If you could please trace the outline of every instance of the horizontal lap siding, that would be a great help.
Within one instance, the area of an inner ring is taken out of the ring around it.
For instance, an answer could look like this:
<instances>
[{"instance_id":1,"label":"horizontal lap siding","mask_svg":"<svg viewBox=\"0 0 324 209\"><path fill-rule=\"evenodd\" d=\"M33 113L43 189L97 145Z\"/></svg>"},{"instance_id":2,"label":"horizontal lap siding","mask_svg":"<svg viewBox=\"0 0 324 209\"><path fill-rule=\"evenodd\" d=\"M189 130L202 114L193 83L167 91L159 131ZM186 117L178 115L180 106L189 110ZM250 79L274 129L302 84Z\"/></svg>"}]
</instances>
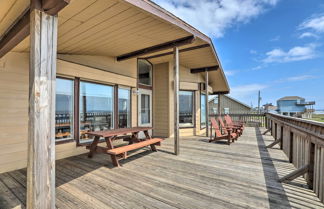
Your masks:
<instances>
[{"instance_id":1,"label":"horizontal lap siding","mask_svg":"<svg viewBox=\"0 0 324 209\"><path fill-rule=\"evenodd\" d=\"M170 120L169 113L170 115L169 104L170 97L169 94L169 63L164 63L162 64L154 65L153 72L153 127L154 125L153 134L154 136L169 137L169 131L170 133L169 124Z\"/></svg>"},{"instance_id":2,"label":"horizontal lap siding","mask_svg":"<svg viewBox=\"0 0 324 209\"><path fill-rule=\"evenodd\" d=\"M25 53L10 53L0 60L1 65L0 68L0 142L0 173L18 169L26 167L27 159L28 118L28 110L29 64L29 55ZM95 80L106 83L116 83L129 86L136 86L136 78L128 77L91 68L59 60L58 61L58 74L72 77L77 76L81 77L85 79ZM86 149L83 147L76 148L75 142L63 144L56 146L56 158L59 159L87 152ZM137 96L132 94L132 126L137 125ZM128 66L123 64L124 68L129 69L129 75L133 75L133 70L137 68L129 61ZM116 63L113 63L109 66L116 66ZM117 69L121 66L117 66L113 69Z\"/></svg>"},{"instance_id":3,"label":"horizontal lap siding","mask_svg":"<svg viewBox=\"0 0 324 209\"><path fill-rule=\"evenodd\" d=\"M27 162L27 151L28 119L28 97L29 63L27 54L15 54L9 53L8 55L1 59L3 63L4 67L0 69L0 109L1 113L0 120L0 173L7 171L25 167Z\"/></svg>"}]
</instances>

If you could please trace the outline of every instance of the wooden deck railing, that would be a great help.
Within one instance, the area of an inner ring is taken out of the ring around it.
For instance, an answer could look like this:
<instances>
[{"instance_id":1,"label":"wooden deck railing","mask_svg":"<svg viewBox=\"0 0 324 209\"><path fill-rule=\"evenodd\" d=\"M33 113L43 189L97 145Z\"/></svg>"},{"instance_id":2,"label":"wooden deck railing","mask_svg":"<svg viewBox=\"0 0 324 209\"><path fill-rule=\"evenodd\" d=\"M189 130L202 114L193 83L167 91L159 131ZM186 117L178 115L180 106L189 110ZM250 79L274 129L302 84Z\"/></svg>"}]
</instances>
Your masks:
<instances>
[{"instance_id":1,"label":"wooden deck railing","mask_svg":"<svg viewBox=\"0 0 324 209\"><path fill-rule=\"evenodd\" d=\"M280 145L281 148L289 158L289 160L297 169L296 171L282 178L281 181L283 182L292 180L297 177L303 175L311 189L313 190L324 204L324 123L317 122L308 120L268 113L266 116L266 127L271 134Z\"/></svg>"},{"instance_id":2,"label":"wooden deck railing","mask_svg":"<svg viewBox=\"0 0 324 209\"><path fill-rule=\"evenodd\" d=\"M256 113L246 113L242 114L229 114L234 121L242 121L244 122L246 126L250 126L255 127L255 126L260 127L264 127L266 124L265 115L263 112L262 114ZM216 117L216 118L220 115L216 114L210 114L209 117Z\"/></svg>"}]
</instances>

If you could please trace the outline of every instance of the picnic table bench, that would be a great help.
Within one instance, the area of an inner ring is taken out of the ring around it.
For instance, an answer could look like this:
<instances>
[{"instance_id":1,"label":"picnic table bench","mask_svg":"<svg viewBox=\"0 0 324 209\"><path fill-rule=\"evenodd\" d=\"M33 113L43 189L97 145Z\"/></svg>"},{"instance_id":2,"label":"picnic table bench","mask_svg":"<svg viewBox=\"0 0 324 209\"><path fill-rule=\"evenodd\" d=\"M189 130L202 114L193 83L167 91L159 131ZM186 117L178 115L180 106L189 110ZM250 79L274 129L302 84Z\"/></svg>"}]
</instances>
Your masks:
<instances>
[{"instance_id":1,"label":"picnic table bench","mask_svg":"<svg viewBox=\"0 0 324 209\"><path fill-rule=\"evenodd\" d=\"M160 146L162 139L158 138L152 138L148 132L153 128L149 127L136 127L132 128L124 128L112 130L99 131L87 132L87 135L94 137L92 143L85 147L90 150L88 157L91 158L95 152L109 154L111 158L113 165L119 167L120 165L119 160L127 158L127 152L138 149L143 147L150 146L152 151L157 151L156 145ZM128 140L130 144L115 148L112 141L122 138L121 136L125 136L130 135ZM100 143L100 138L104 138L106 142L106 147L98 146L99 141ZM141 139L138 137L140 132L143 132L145 135L145 139Z\"/></svg>"}]
</instances>

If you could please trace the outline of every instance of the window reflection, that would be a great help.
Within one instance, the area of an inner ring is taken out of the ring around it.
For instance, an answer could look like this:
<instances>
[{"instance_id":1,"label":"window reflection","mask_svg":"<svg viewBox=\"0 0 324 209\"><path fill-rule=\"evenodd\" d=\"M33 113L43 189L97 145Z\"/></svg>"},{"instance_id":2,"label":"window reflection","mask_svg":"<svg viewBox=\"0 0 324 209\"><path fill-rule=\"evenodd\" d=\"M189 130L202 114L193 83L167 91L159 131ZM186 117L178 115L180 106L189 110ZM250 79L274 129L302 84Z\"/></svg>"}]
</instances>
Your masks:
<instances>
[{"instance_id":1,"label":"window reflection","mask_svg":"<svg viewBox=\"0 0 324 209\"><path fill-rule=\"evenodd\" d=\"M201 118L200 116L201 120L201 127L205 127L206 125L206 95L202 94L201 95Z\"/></svg>"},{"instance_id":2,"label":"window reflection","mask_svg":"<svg viewBox=\"0 0 324 209\"><path fill-rule=\"evenodd\" d=\"M193 98L193 92L191 91L179 91L179 120L180 126L184 127L185 126L193 126L194 124L194 119Z\"/></svg>"},{"instance_id":3,"label":"window reflection","mask_svg":"<svg viewBox=\"0 0 324 209\"><path fill-rule=\"evenodd\" d=\"M73 86L73 82L72 80L57 78L56 81L56 102L55 123L56 121L55 128L55 139L58 141L68 139L72 139L73 137Z\"/></svg>"},{"instance_id":4,"label":"window reflection","mask_svg":"<svg viewBox=\"0 0 324 209\"><path fill-rule=\"evenodd\" d=\"M90 131L99 131L111 129L113 128L114 105L113 100L114 102L114 88L111 86L86 82L80 82L80 139L83 140L88 138L86 133Z\"/></svg>"},{"instance_id":5,"label":"window reflection","mask_svg":"<svg viewBox=\"0 0 324 209\"><path fill-rule=\"evenodd\" d=\"M151 86L152 84L152 65L146 60L138 60L138 70L139 76L138 74L139 79L139 83L142 84Z\"/></svg>"}]
</instances>

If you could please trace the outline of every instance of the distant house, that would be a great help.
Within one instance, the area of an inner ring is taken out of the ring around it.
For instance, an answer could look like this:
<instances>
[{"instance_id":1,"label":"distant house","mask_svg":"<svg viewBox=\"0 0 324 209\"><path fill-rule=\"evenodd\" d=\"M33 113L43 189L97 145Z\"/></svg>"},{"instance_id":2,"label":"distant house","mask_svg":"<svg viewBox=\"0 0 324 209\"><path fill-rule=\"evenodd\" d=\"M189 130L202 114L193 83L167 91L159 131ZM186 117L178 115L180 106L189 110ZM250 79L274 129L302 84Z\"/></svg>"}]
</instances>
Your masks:
<instances>
[{"instance_id":1,"label":"distant house","mask_svg":"<svg viewBox=\"0 0 324 209\"><path fill-rule=\"evenodd\" d=\"M273 112L271 113L276 112L277 108L277 106L275 106L271 103L266 103L268 104L263 105L264 111L267 112Z\"/></svg>"},{"instance_id":2,"label":"distant house","mask_svg":"<svg viewBox=\"0 0 324 209\"><path fill-rule=\"evenodd\" d=\"M225 95L220 95L220 105L221 113L224 114L234 114L249 113L252 109L251 107L229 96ZM218 96L216 96L216 97L209 101L209 106L210 114L217 114L218 112Z\"/></svg>"},{"instance_id":3,"label":"distant house","mask_svg":"<svg viewBox=\"0 0 324 209\"><path fill-rule=\"evenodd\" d=\"M315 101L307 102L306 102L304 98L296 96L287 96L277 100L277 105L278 107L277 112L280 114L290 116L306 118L310 118L313 110L312 105L315 105ZM307 106L311 106L311 108L307 110Z\"/></svg>"}]
</instances>

